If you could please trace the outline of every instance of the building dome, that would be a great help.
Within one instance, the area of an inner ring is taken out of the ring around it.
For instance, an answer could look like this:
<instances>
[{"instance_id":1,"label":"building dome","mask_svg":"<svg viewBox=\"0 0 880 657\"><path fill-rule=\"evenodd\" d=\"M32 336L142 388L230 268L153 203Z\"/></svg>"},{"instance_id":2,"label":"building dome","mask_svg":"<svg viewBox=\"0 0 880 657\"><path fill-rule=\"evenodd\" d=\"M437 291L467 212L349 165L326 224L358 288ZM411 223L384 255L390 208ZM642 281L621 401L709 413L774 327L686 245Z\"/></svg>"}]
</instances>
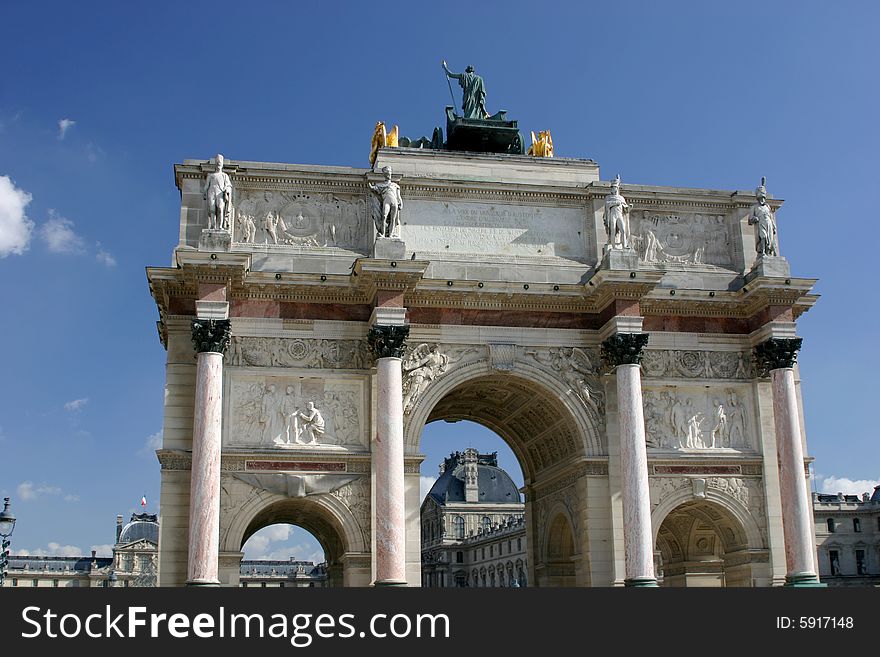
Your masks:
<instances>
[{"instance_id":1,"label":"building dome","mask_svg":"<svg viewBox=\"0 0 880 657\"><path fill-rule=\"evenodd\" d=\"M509 475L497 465L497 453L487 454L476 454L476 450L466 450L465 454L458 451L445 460L442 474L434 484L429 493L439 504L465 502L465 482L466 458L471 457L476 460L478 503L521 503L521 497L518 489Z\"/></svg>"},{"instance_id":2,"label":"building dome","mask_svg":"<svg viewBox=\"0 0 880 657\"><path fill-rule=\"evenodd\" d=\"M132 514L131 521L123 527L121 532L118 537L117 544L126 544L141 540L148 540L158 545L159 537L159 528L156 514Z\"/></svg>"}]
</instances>

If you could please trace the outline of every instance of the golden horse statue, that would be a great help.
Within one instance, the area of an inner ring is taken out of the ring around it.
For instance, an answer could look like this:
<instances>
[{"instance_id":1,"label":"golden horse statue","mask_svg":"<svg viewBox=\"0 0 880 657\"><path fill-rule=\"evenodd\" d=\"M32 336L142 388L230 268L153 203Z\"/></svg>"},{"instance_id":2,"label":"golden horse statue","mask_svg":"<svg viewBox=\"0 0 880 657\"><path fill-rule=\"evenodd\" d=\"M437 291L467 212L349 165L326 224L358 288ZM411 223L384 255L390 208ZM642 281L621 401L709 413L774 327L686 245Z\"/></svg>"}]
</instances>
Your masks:
<instances>
[{"instance_id":1,"label":"golden horse statue","mask_svg":"<svg viewBox=\"0 0 880 657\"><path fill-rule=\"evenodd\" d=\"M532 144L528 150L527 155L537 157L553 157L553 144L550 130L540 131L536 137L535 132L531 131Z\"/></svg>"},{"instance_id":2,"label":"golden horse statue","mask_svg":"<svg viewBox=\"0 0 880 657\"><path fill-rule=\"evenodd\" d=\"M389 133L386 128L384 121L377 121L371 141L370 164L374 167L379 148L384 147L398 147L399 128L395 124Z\"/></svg>"}]
</instances>

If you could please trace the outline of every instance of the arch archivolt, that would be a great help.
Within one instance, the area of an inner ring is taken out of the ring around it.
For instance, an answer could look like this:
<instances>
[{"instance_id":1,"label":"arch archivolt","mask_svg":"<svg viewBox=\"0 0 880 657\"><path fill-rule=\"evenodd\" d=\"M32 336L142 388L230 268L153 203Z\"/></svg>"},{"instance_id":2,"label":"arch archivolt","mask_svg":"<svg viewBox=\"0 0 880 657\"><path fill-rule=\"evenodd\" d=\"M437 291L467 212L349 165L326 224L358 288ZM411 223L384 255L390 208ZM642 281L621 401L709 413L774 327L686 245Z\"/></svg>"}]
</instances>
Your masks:
<instances>
[{"instance_id":1,"label":"arch archivolt","mask_svg":"<svg viewBox=\"0 0 880 657\"><path fill-rule=\"evenodd\" d=\"M685 511L717 528L728 549L733 548L763 549L767 548L765 534L762 528L766 526L763 498L760 492L761 480L757 478L723 477L696 478L691 477L651 477L649 481L651 494L653 539L657 542L661 527L670 516L676 516L672 522L682 524L679 511Z\"/></svg>"},{"instance_id":2,"label":"arch archivolt","mask_svg":"<svg viewBox=\"0 0 880 657\"><path fill-rule=\"evenodd\" d=\"M571 457L600 456L606 453L603 430L604 402L597 374L581 365L586 372L564 375L566 365L561 353L586 353L577 348L532 348L515 345L453 345L422 343L412 348L423 353L434 344L447 361L443 367L437 367L434 375L420 380L405 415L404 439L408 453L418 453L423 427L429 421L465 419L476 421L493 430L506 440L519 458L527 477Z\"/></svg>"},{"instance_id":3,"label":"arch archivolt","mask_svg":"<svg viewBox=\"0 0 880 657\"><path fill-rule=\"evenodd\" d=\"M536 502L537 514L537 532L541 545L540 553L542 561L552 560L553 556L553 544L559 542L560 537L555 535L561 520L565 530L571 533L569 538L572 548L572 554L580 554L580 547L577 539L578 533L576 492L572 487L550 495Z\"/></svg>"},{"instance_id":4,"label":"arch archivolt","mask_svg":"<svg viewBox=\"0 0 880 657\"><path fill-rule=\"evenodd\" d=\"M370 549L370 485L368 476L357 477L330 492L300 497L291 497L259 488L236 478L234 474L224 473L221 478L221 508L220 551L239 552L248 538L259 529L272 524L285 523L298 525L315 535L327 554L328 559L337 559L346 553L367 553Z\"/></svg>"}]
</instances>

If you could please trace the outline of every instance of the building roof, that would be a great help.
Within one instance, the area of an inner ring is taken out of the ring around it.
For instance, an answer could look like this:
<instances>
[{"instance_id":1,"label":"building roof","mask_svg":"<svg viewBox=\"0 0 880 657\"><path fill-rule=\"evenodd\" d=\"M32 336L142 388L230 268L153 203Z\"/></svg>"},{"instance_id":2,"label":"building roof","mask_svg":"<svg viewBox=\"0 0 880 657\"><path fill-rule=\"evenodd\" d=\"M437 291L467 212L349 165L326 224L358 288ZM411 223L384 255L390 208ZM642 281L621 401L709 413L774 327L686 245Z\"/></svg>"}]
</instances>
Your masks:
<instances>
[{"instance_id":1,"label":"building roof","mask_svg":"<svg viewBox=\"0 0 880 657\"><path fill-rule=\"evenodd\" d=\"M26 569L31 572L37 573L46 572L74 572L89 573L93 562L98 569L112 565L113 559L109 557L89 557L81 556L67 557L45 556L17 556L11 555L9 559L9 571L21 571Z\"/></svg>"},{"instance_id":2,"label":"building roof","mask_svg":"<svg viewBox=\"0 0 880 657\"><path fill-rule=\"evenodd\" d=\"M477 479L479 504L510 504L521 503L520 493L510 476L503 470L497 466L497 453L477 455ZM439 504L465 502L465 467L464 454L456 452L445 460L442 474L431 488L429 495Z\"/></svg>"},{"instance_id":3,"label":"building roof","mask_svg":"<svg viewBox=\"0 0 880 657\"><path fill-rule=\"evenodd\" d=\"M159 530L158 519L155 514L148 514L132 514L130 522L123 528L116 545L131 543L140 540L148 540L158 545L159 539Z\"/></svg>"}]
</instances>

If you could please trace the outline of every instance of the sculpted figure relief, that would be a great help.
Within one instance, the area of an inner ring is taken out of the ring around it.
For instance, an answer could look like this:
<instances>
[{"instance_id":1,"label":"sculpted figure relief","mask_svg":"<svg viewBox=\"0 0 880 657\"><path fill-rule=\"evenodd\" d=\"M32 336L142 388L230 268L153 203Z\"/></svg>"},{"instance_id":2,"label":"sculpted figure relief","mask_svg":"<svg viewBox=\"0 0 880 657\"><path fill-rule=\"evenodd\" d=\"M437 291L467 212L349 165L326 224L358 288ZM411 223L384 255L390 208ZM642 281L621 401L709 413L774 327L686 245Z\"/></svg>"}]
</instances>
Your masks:
<instances>
[{"instance_id":1,"label":"sculpted figure relief","mask_svg":"<svg viewBox=\"0 0 880 657\"><path fill-rule=\"evenodd\" d=\"M604 223L607 233L608 242L605 249L631 249L629 219L631 207L620 193L620 176L617 175L611 186L611 193L605 197L604 218Z\"/></svg>"},{"instance_id":2,"label":"sculpted figure relief","mask_svg":"<svg viewBox=\"0 0 880 657\"><path fill-rule=\"evenodd\" d=\"M448 78L457 80L463 91L462 106L462 117L468 119L484 119L490 116L485 107L486 92L482 77L476 74L473 66L467 66L464 73L452 73L444 60L442 66Z\"/></svg>"},{"instance_id":3,"label":"sculpted figure relief","mask_svg":"<svg viewBox=\"0 0 880 657\"><path fill-rule=\"evenodd\" d=\"M215 230L219 229L230 230L230 217L232 194L232 185L228 174L223 172L224 157L220 154L216 155L216 171L207 175L204 197L207 203L208 229Z\"/></svg>"},{"instance_id":4,"label":"sculpted figure relief","mask_svg":"<svg viewBox=\"0 0 880 657\"><path fill-rule=\"evenodd\" d=\"M382 168L385 178L384 182L376 184L368 183L370 190L377 196L378 204L374 211L374 219L379 237L399 237L400 231L400 216L403 206L399 185L392 181L392 169L386 166Z\"/></svg>"},{"instance_id":5,"label":"sculpted figure relief","mask_svg":"<svg viewBox=\"0 0 880 657\"><path fill-rule=\"evenodd\" d=\"M309 401L305 411L296 411L288 416L288 422L293 421L294 439L297 444L314 445L318 444L318 438L324 435L325 431L325 421L320 411L315 407L314 402ZM301 439L305 435L306 441Z\"/></svg>"},{"instance_id":6,"label":"sculpted figure relief","mask_svg":"<svg viewBox=\"0 0 880 657\"><path fill-rule=\"evenodd\" d=\"M756 250L759 255L778 256L776 221L772 211L766 200L766 191L765 187L766 179L762 177L760 186L755 191L758 201L752 208L748 220L749 225L755 225Z\"/></svg>"},{"instance_id":7,"label":"sculpted figure relief","mask_svg":"<svg viewBox=\"0 0 880 657\"><path fill-rule=\"evenodd\" d=\"M664 449L751 449L748 436L749 424L744 403L734 390L726 390L727 402L720 396L713 398L707 392L677 393L671 389L657 390L648 389L643 394L646 440L649 447Z\"/></svg>"},{"instance_id":8,"label":"sculpted figure relief","mask_svg":"<svg viewBox=\"0 0 880 657\"><path fill-rule=\"evenodd\" d=\"M419 345L410 355L403 364L403 371L405 379L403 386L404 390L403 404L404 414L409 414L426 387L431 381L445 372L449 362L449 357L441 353L437 344L430 346L424 343Z\"/></svg>"}]
</instances>

